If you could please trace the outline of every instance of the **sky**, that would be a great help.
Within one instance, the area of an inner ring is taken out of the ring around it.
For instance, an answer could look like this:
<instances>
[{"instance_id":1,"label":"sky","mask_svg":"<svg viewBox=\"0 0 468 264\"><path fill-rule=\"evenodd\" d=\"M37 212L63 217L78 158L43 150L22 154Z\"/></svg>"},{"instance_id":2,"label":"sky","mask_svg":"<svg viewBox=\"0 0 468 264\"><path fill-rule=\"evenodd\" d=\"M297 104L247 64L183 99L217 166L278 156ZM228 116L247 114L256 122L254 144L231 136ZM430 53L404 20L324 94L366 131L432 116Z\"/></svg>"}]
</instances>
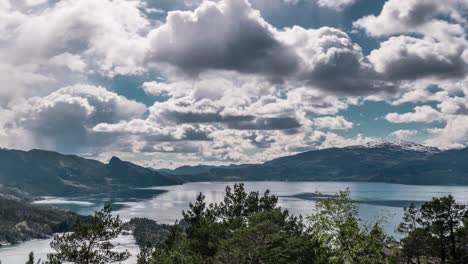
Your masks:
<instances>
[{"instance_id":1,"label":"sky","mask_svg":"<svg viewBox=\"0 0 468 264\"><path fill-rule=\"evenodd\" d=\"M112 155L153 168L171 168L183 165L210 164L255 163L304 151L361 144L375 140L411 141L444 149L468 147L468 0L121 0L0 0L0 147L26 150L37 148L78 155L107 162Z\"/></svg>"}]
</instances>

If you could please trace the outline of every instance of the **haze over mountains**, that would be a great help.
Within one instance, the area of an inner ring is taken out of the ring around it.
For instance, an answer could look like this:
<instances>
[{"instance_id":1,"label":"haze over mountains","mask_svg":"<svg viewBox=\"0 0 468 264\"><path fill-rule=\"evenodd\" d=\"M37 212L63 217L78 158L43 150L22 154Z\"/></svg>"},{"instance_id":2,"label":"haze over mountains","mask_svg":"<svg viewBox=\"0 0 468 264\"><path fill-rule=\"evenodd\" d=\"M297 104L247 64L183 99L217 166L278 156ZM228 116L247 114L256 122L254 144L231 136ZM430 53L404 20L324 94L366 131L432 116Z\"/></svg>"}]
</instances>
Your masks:
<instances>
[{"instance_id":1,"label":"haze over mountains","mask_svg":"<svg viewBox=\"0 0 468 264\"><path fill-rule=\"evenodd\" d=\"M408 142L375 142L364 145L316 150L279 158L260 164L251 164L220 166L185 166L172 170L165 169L155 170L141 167L114 157L107 164L73 155L65 155L55 152L34 149L30 151L0 149L0 185L17 188L35 195L65 195L94 194L102 192L121 190L130 190L143 187L179 184L188 181L262 181L266 180L287 181L362 181L413 184L444 185L468 185L468 148L463 149L442 151L438 149Z\"/></svg>"}]
</instances>

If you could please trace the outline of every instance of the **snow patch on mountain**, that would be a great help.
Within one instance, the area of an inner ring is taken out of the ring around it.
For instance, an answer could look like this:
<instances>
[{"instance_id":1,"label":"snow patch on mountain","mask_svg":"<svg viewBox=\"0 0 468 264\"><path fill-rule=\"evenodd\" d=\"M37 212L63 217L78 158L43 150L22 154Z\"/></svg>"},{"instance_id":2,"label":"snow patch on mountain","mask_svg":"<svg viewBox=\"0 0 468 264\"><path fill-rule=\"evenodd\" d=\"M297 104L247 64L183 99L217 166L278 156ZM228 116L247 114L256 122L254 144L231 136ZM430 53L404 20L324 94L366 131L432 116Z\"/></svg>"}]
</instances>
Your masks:
<instances>
[{"instance_id":1,"label":"snow patch on mountain","mask_svg":"<svg viewBox=\"0 0 468 264\"><path fill-rule=\"evenodd\" d=\"M437 153L441 151L441 150L435 147L433 147L427 146L412 142L404 141L399 141L391 142L382 140L380 141L375 141L367 142L367 143L363 145L357 145L347 147L349 148L384 148L403 151L414 151L418 152Z\"/></svg>"}]
</instances>

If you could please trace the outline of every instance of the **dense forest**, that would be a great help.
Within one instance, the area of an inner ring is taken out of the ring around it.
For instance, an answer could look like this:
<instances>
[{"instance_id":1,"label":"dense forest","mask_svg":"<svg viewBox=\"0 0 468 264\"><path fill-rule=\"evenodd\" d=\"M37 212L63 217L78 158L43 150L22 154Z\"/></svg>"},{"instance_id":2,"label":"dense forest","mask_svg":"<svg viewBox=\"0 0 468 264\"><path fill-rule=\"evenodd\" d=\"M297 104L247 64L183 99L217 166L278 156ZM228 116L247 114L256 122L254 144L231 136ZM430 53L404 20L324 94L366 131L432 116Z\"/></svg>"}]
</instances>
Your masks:
<instances>
[{"instance_id":1,"label":"dense forest","mask_svg":"<svg viewBox=\"0 0 468 264\"><path fill-rule=\"evenodd\" d=\"M31 239L46 238L58 232L66 232L71 230L77 218L83 218L74 213L64 210L48 206L31 204L23 200L11 198L18 196L9 196L7 197L0 195L0 246L4 245L13 244Z\"/></svg>"},{"instance_id":2,"label":"dense forest","mask_svg":"<svg viewBox=\"0 0 468 264\"><path fill-rule=\"evenodd\" d=\"M315 210L305 217L290 215L288 211L278 206L278 198L267 191L263 194L256 192L246 192L242 184L237 184L232 187L226 187L226 193L223 201L216 204L206 204L202 192L197 196L195 201L183 215L181 222L170 226L160 225L149 219L135 219L125 224L117 217L112 216L109 205L97 212L85 223L78 221L73 228L74 232L55 236L51 246L55 251L43 263L55 264L60 263L115 263L127 259L129 255L128 251L119 252L114 250L109 240L116 237L127 229L131 229L141 249L138 259L138 264L245 263L303 263L326 264L433 263L468 263L468 214L464 205L457 204L452 196L435 198L418 208L414 206L405 209L405 213L398 230L402 235L401 239L397 240L385 234L379 221L372 223L365 223L359 218L357 203L350 198L349 191L343 191L331 197L318 201ZM27 263L37 263L32 252Z\"/></svg>"}]
</instances>

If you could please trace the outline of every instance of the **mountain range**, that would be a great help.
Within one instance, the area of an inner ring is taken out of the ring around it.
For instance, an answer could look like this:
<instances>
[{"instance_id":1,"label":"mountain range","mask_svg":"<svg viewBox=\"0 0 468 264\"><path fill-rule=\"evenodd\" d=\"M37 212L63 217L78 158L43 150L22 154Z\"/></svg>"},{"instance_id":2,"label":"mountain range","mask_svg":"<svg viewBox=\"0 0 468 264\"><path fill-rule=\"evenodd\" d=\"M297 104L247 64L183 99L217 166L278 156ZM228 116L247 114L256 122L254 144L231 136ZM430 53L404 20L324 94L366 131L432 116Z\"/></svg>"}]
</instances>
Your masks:
<instances>
[{"instance_id":1,"label":"mountain range","mask_svg":"<svg viewBox=\"0 0 468 264\"><path fill-rule=\"evenodd\" d=\"M12 188L16 188L34 195L72 195L93 194L104 192L126 191L135 188L154 186L180 184L181 180L163 175L153 170L136 165L129 162L123 161L116 157L111 158L107 164L94 160L82 158L74 155L65 155L55 152L35 149L28 151L0 149L0 185Z\"/></svg>"},{"instance_id":2,"label":"mountain range","mask_svg":"<svg viewBox=\"0 0 468 264\"><path fill-rule=\"evenodd\" d=\"M468 185L468 148L443 151L433 147L429 147L409 142L372 142L367 144L340 148L332 148L310 151L271 160L261 164L246 164L223 166L183 166L173 170L165 169L150 169L113 157L106 163L73 155L65 155L55 152L35 149L28 151L0 149L0 185L21 190L34 196L41 195L84 195L111 192L124 192L146 187L180 184L184 182L201 181L361 181L429 185Z\"/></svg>"},{"instance_id":3,"label":"mountain range","mask_svg":"<svg viewBox=\"0 0 468 264\"><path fill-rule=\"evenodd\" d=\"M371 142L364 145L351 146L342 148L332 148L310 151L279 158L260 164L254 164L223 166L218 167L201 165L192 167L186 166L171 170L159 170L161 174L172 175L184 181L252 181L256 180L263 181L267 180L286 181L361 181L429 185L468 185L468 148L442 151L437 148L425 146L410 142L399 141L392 143L383 141L381 142Z\"/></svg>"}]
</instances>

